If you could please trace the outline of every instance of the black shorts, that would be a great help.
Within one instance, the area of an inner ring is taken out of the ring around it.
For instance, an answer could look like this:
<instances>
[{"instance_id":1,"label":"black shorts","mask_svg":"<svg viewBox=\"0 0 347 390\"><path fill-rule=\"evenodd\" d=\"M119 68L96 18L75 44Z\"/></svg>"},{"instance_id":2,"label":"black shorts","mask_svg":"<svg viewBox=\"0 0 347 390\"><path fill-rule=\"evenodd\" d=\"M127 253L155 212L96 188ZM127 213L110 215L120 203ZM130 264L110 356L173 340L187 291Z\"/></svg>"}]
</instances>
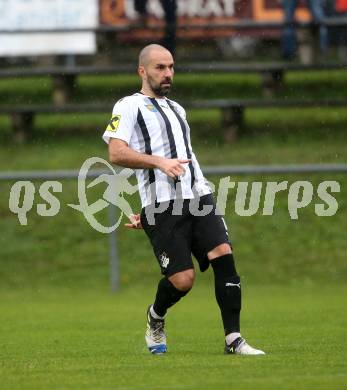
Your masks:
<instances>
[{"instance_id":1,"label":"black shorts","mask_svg":"<svg viewBox=\"0 0 347 390\"><path fill-rule=\"evenodd\" d=\"M151 205L141 210L141 222L144 229L151 242L155 255L158 261L163 275L169 276L187 269L194 268L192 258L192 253L199 263L206 261L207 253L222 243L226 243L230 244L226 225L222 216L216 214L216 208L212 193L195 200L188 199L165 202L160 205L167 209L155 215L150 209ZM201 211L207 207L212 210L205 215L197 215L197 210ZM160 206L157 202L156 207ZM153 218L148 217L152 214Z\"/></svg>"}]
</instances>

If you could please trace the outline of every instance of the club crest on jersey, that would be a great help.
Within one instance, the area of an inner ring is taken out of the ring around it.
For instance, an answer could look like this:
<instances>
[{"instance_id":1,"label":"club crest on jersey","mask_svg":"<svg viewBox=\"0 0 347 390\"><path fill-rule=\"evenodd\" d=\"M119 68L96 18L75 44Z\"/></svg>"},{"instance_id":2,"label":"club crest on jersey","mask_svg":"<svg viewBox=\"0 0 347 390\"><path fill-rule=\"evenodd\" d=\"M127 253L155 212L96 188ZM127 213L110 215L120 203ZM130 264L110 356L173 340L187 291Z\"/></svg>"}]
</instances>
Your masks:
<instances>
[{"instance_id":1,"label":"club crest on jersey","mask_svg":"<svg viewBox=\"0 0 347 390\"><path fill-rule=\"evenodd\" d=\"M164 252L160 255L159 259L160 263L163 268L167 268L168 265L170 260L165 252Z\"/></svg>"},{"instance_id":2,"label":"club crest on jersey","mask_svg":"<svg viewBox=\"0 0 347 390\"><path fill-rule=\"evenodd\" d=\"M121 116L122 115L116 115L112 117L106 129L106 131L116 132L118 128Z\"/></svg>"},{"instance_id":3,"label":"club crest on jersey","mask_svg":"<svg viewBox=\"0 0 347 390\"><path fill-rule=\"evenodd\" d=\"M156 107L154 105L150 104L146 105L145 105L148 110L152 112L156 112L158 111Z\"/></svg>"}]
</instances>

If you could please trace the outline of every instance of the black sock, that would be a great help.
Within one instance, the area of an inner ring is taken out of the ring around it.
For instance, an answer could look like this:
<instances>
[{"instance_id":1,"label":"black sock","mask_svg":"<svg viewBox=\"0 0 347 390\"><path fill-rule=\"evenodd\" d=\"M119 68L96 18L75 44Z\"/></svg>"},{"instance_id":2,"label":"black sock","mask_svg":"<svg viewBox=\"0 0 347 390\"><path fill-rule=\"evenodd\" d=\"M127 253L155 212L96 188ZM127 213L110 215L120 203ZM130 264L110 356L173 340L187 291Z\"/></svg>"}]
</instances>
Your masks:
<instances>
[{"instance_id":1,"label":"black sock","mask_svg":"<svg viewBox=\"0 0 347 390\"><path fill-rule=\"evenodd\" d=\"M220 308L224 327L225 335L235 332L240 332L240 322L241 300L241 290L240 279L236 271L233 256L232 254L228 254L215 259L211 260L211 264L214 271L215 281L215 291L216 299Z\"/></svg>"},{"instance_id":2,"label":"black sock","mask_svg":"<svg viewBox=\"0 0 347 390\"><path fill-rule=\"evenodd\" d=\"M207 256L203 258L198 261L199 267L201 272L204 272L209 268L210 262Z\"/></svg>"},{"instance_id":3,"label":"black sock","mask_svg":"<svg viewBox=\"0 0 347 390\"><path fill-rule=\"evenodd\" d=\"M182 297L186 295L189 291L183 291L176 289L174 285L168 280L169 279L165 277L159 281L155 301L153 305L153 309L156 314L162 317L166 314L168 308L169 308L179 301Z\"/></svg>"}]
</instances>

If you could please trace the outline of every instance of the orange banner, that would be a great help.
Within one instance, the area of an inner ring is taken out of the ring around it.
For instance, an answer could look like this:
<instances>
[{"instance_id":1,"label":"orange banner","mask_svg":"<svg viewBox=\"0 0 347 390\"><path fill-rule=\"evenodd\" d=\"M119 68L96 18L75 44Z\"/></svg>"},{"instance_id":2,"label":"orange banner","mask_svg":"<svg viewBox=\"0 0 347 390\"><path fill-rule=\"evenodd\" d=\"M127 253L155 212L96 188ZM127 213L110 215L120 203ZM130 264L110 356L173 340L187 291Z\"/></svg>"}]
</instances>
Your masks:
<instances>
[{"instance_id":1,"label":"orange banner","mask_svg":"<svg viewBox=\"0 0 347 390\"><path fill-rule=\"evenodd\" d=\"M216 37L229 36L236 32L229 29L206 29L207 25L221 24L246 20L259 22L276 21L281 22L283 19L283 12L279 0L177 0L177 26L194 26L194 28L188 29L178 28L177 34L179 38L211 38ZM100 21L101 25L112 25L128 27L135 26L139 16L134 9L134 1L130 0L100 0ZM147 22L149 27L164 27L164 19L163 10L159 0L149 0L147 5L148 17ZM157 39L161 37L162 32L149 29L135 29L127 33L120 34L120 36L129 39ZM296 12L297 20L310 20L309 13L301 3ZM257 31L247 32L264 37L264 31L256 30Z\"/></svg>"},{"instance_id":2,"label":"orange banner","mask_svg":"<svg viewBox=\"0 0 347 390\"><path fill-rule=\"evenodd\" d=\"M347 0L336 0L336 9L337 11L342 13L347 12Z\"/></svg>"}]
</instances>

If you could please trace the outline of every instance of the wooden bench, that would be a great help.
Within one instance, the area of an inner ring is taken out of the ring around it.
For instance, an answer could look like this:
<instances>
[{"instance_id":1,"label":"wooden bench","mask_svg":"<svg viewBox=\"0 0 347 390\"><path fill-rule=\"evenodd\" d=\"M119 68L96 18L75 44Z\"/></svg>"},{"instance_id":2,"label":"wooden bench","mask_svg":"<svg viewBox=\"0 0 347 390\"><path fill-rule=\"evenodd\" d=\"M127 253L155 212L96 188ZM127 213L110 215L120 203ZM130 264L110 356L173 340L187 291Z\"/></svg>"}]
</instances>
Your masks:
<instances>
[{"instance_id":1,"label":"wooden bench","mask_svg":"<svg viewBox=\"0 0 347 390\"><path fill-rule=\"evenodd\" d=\"M179 102L187 109L219 109L222 113L222 126L224 130L224 135L227 140L232 140L239 134L244 122L244 112L246 108L263 108L270 107L287 108L334 107L347 107L347 99L316 99L312 100L296 99L281 100L275 99L248 99L244 100L228 99L219 99L217 100L202 100ZM33 134L34 128L34 121L35 115L44 114L94 113L107 113L111 116L112 106L108 103L98 103L94 104L76 104L56 105L52 104L38 105L18 105L0 106L0 115L10 115L12 122L12 128L15 140L19 142L24 141Z\"/></svg>"},{"instance_id":2,"label":"wooden bench","mask_svg":"<svg viewBox=\"0 0 347 390\"><path fill-rule=\"evenodd\" d=\"M180 73L189 72L206 72L211 73L215 72L238 73L260 73L262 77L262 83L264 96L269 97L282 85L284 72L289 71L323 70L347 68L347 64L336 63L332 64L319 64L305 65L275 62L265 63L251 63L243 64L211 62L212 63L194 63L176 66L176 70ZM43 76L51 76L53 80L53 103L58 104L67 103L72 94L76 79L80 75L123 74L136 73L135 64L117 64L113 66L57 66L38 68L0 69L0 78L9 77L13 78ZM227 30L231 33L237 31L243 32L256 31L281 31L286 24L281 21L256 21L248 19L221 23L215 23L209 20L204 23L194 24L177 24L177 30L200 29L208 31L213 30ZM88 32L92 31L99 35L108 35L114 38L118 33L129 32L135 29L142 30L144 26L134 26L130 24L125 26L115 25L100 25L95 27L81 28L45 28L25 30L11 29L0 29L0 34L14 34L21 33L32 34L43 33L47 34L75 32ZM347 16L339 16L327 17L320 23L330 27L340 27L347 26ZM296 21L292 25L299 29L309 29L316 28L317 24L311 21L306 22ZM163 30L163 26L146 26L146 30Z\"/></svg>"},{"instance_id":3,"label":"wooden bench","mask_svg":"<svg viewBox=\"0 0 347 390\"><path fill-rule=\"evenodd\" d=\"M261 74L264 99L248 99L242 100L228 99L197 101L183 103L186 108L216 108L222 110L223 125L226 136L236 134L242 125L244 117L244 110L248 107L319 107L323 106L346 107L347 99L308 100L292 99L294 100L276 99L272 98L274 93L280 89L283 84L283 77L285 72L306 71L318 71L347 69L347 64L335 63L316 63L307 65L303 64L279 62L255 63L214 62L205 63L201 62L178 64L175 68L177 73L252 73ZM73 94L77 79L81 75L136 74L136 64L119 63L111 66L99 66L95 65L85 66L75 65L56 66L37 68L22 68L0 69L0 78L17 78L50 76L53 80L52 104L34 105L0 106L0 114L10 115L12 119L12 125L15 136L18 140L25 139L34 129L34 119L36 114L57 114L93 112L106 113L111 113L112 107L105 103L87 104L72 104L70 99ZM283 22L257 22L245 20L237 22L217 24L209 23L197 26L179 25L177 29L195 28L240 30L247 31L255 29L261 30L272 29L278 30L284 27ZM94 31L99 34L116 34L136 27L108 26L100 26L93 29L72 29L71 32ZM347 17L342 18L327 18L322 22L328 26L347 26ZM296 22L296 27L306 29L315 25L310 22ZM63 32L69 32L69 29L48 29L46 33ZM0 29L0 33L11 33L15 34L20 31L13 30L9 31ZM41 33L45 30L29 30L28 33Z\"/></svg>"},{"instance_id":4,"label":"wooden bench","mask_svg":"<svg viewBox=\"0 0 347 390\"><path fill-rule=\"evenodd\" d=\"M205 63L189 63L175 66L176 73L211 73L257 73L261 75L262 79L262 88L264 97L270 97L282 87L283 83L283 77L285 72L308 71L319 71L347 69L347 64L335 63L320 63L307 65L282 62L260 63L243 63L217 62ZM77 77L81 75L101 75L124 74L136 74L136 66L133 64L117 64L113 66L56 66L44 68L16 69L0 69L0 78L17 78L47 76L52 77L53 81L53 102L56 104L67 104L72 96Z\"/></svg>"}]
</instances>

